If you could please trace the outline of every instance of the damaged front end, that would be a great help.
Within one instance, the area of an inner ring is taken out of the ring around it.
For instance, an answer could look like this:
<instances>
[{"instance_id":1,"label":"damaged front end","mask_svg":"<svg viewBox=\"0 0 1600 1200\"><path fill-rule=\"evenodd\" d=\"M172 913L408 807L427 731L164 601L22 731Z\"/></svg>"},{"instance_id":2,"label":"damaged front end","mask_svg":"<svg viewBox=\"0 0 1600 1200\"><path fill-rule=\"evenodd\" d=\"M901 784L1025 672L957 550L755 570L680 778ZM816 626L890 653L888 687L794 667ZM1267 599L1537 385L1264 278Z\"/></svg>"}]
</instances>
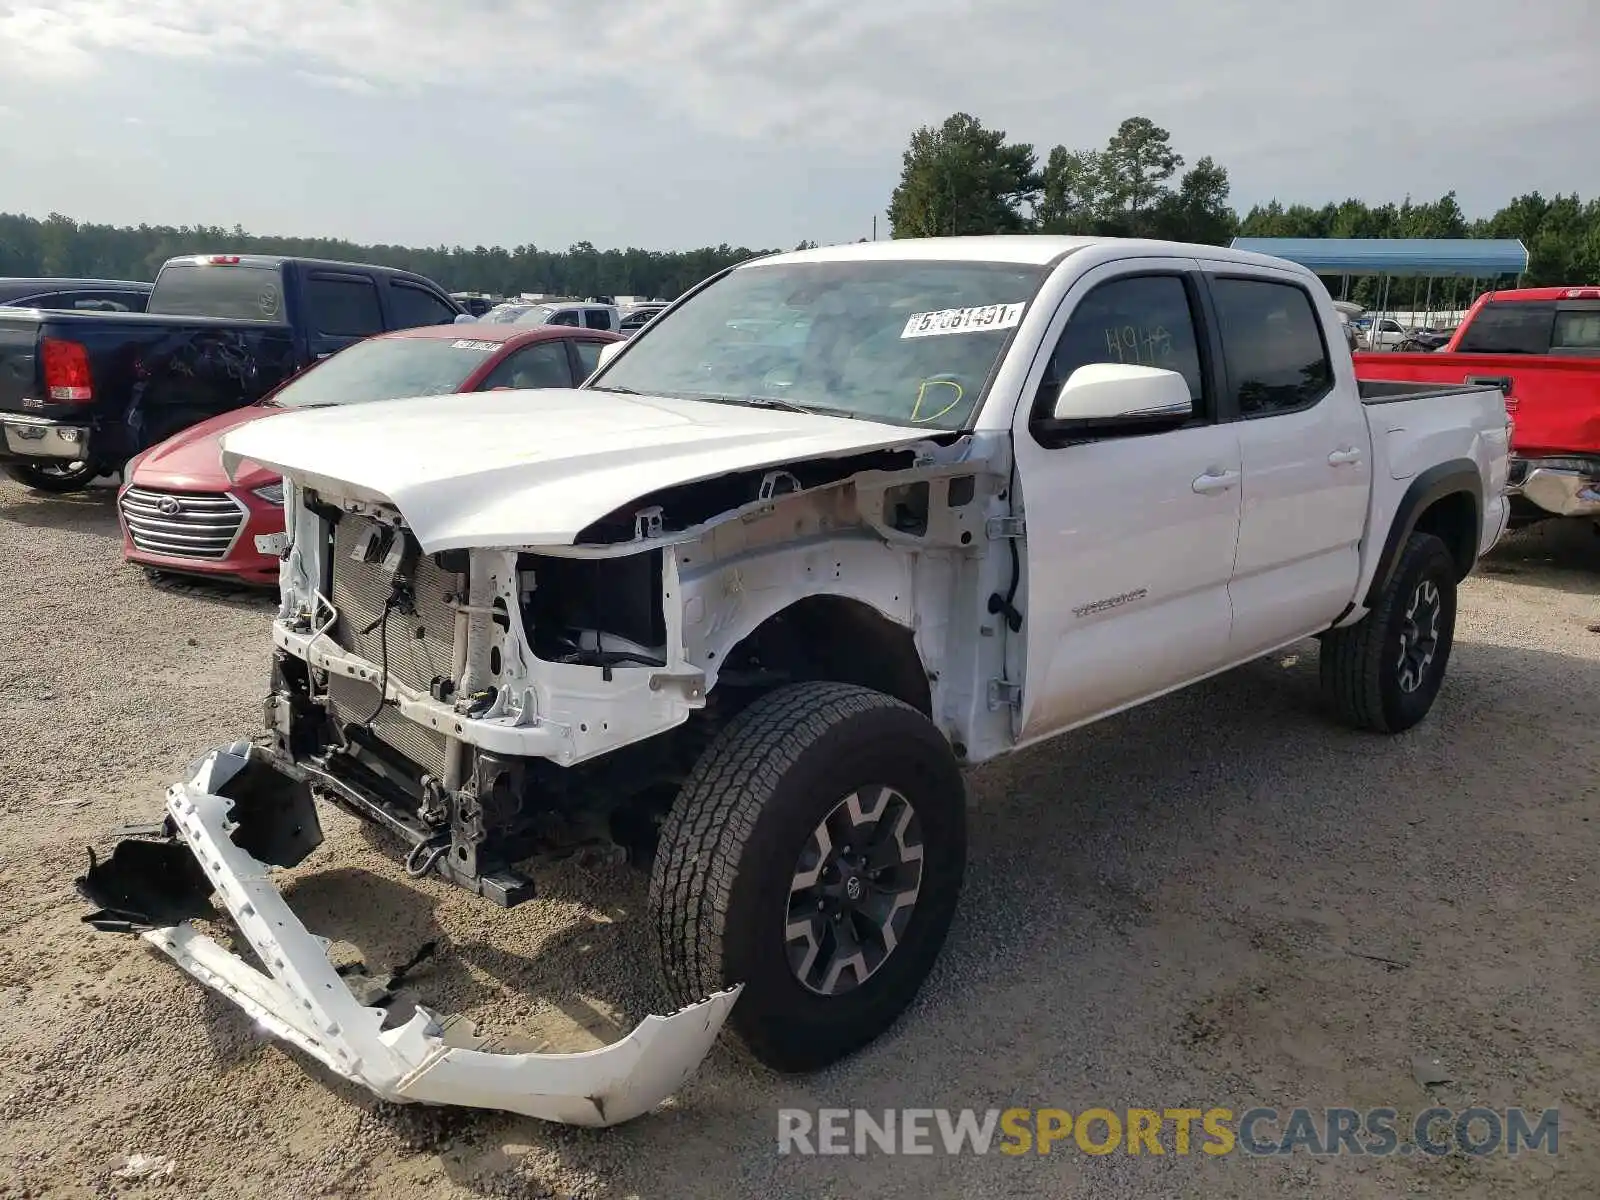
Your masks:
<instances>
[{"instance_id":1,"label":"damaged front end","mask_svg":"<svg viewBox=\"0 0 1600 1200\"><path fill-rule=\"evenodd\" d=\"M648 1015L625 1039L599 1049L566 1055L499 1051L465 1021L437 1016L421 1007L402 1025L385 1029L386 1010L364 1004L326 954L330 941L306 930L269 878L272 868L297 866L323 839L307 779L260 748L241 742L203 756L168 790L165 822L125 841L76 881L80 892L99 908L84 919L100 929L138 932L196 978L233 1001L269 1033L305 1051L333 1071L388 1100L497 1109L564 1123L600 1127L624 1122L653 1108L682 1084L707 1054L741 989L733 987L668 1016ZM217 916L210 897L219 899L264 969L257 969L197 929L191 921Z\"/></svg>"}]
</instances>

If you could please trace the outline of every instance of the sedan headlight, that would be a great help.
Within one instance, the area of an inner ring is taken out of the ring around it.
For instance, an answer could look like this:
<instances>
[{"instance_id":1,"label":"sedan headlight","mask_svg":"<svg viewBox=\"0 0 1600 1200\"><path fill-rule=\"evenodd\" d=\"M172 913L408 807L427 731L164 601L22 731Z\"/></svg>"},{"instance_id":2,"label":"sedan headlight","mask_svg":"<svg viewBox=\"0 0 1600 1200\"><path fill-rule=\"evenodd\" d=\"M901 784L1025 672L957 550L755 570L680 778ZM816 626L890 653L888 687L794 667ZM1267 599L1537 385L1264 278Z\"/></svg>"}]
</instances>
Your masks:
<instances>
[{"instance_id":1,"label":"sedan headlight","mask_svg":"<svg viewBox=\"0 0 1600 1200\"><path fill-rule=\"evenodd\" d=\"M271 504L279 506L284 505L284 491L283 486L281 482L253 490L253 494Z\"/></svg>"}]
</instances>

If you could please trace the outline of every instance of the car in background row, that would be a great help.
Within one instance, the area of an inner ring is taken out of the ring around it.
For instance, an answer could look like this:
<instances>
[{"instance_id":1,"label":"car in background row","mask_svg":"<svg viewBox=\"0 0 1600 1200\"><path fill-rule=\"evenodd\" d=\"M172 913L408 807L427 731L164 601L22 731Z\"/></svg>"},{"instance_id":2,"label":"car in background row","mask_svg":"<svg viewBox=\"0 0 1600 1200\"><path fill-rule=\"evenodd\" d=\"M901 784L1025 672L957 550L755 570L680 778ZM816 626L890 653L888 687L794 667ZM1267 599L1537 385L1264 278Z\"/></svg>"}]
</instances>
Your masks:
<instances>
[{"instance_id":1,"label":"car in background row","mask_svg":"<svg viewBox=\"0 0 1600 1200\"><path fill-rule=\"evenodd\" d=\"M144 312L154 285L146 282L79 278L0 278L0 306L52 310L130 312Z\"/></svg>"},{"instance_id":2,"label":"car in background row","mask_svg":"<svg viewBox=\"0 0 1600 1200\"><path fill-rule=\"evenodd\" d=\"M631 336L640 330L668 306L666 302L660 303L649 303L632 306L622 313L619 330L625 336Z\"/></svg>"},{"instance_id":3,"label":"car in background row","mask_svg":"<svg viewBox=\"0 0 1600 1200\"><path fill-rule=\"evenodd\" d=\"M595 371L604 345L624 339L609 331L499 325L460 327L446 325L407 329L366 339L309 368L256 403L197 424L140 454L130 464L117 500L126 560L157 574L220 576L262 586L275 582L285 534L281 481L275 473L249 464L231 481L222 467L219 440L225 432L287 410L500 389L571 388ZM530 403L529 420L537 420L536 408Z\"/></svg>"},{"instance_id":4,"label":"car in background row","mask_svg":"<svg viewBox=\"0 0 1600 1200\"><path fill-rule=\"evenodd\" d=\"M1355 355L1356 376L1430 384L1488 384L1502 388L1513 425L1508 490L1514 527L1554 518L1583 518L1600 522L1600 286L1556 286L1487 292L1478 298L1445 346L1428 352Z\"/></svg>"},{"instance_id":5,"label":"car in background row","mask_svg":"<svg viewBox=\"0 0 1600 1200\"><path fill-rule=\"evenodd\" d=\"M618 333L621 328L621 314L616 305L596 302L510 302L496 306L480 317L480 322L490 324L567 326Z\"/></svg>"},{"instance_id":6,"label":"car in background row","mask_svg":"<svg viewBox=\"0 0 1600 1200\"><path fill-rule=\"evenodd\" d=\"M192 425L252 403L309 364L375 333L469 319L438 285L420 275L380 266L266 255L211 254L172 258L159 271L144 312L62 311L0 307L0 469L37 490L59 493L79 491L101 476L120 473L130 458Z\"/></svg>"},{"instance_id":7,"label":"car in background row","mask_svg":"<svg viewBox=\"0 0 1600 1200\"><path fill-rule=\"evenodd\" d=\"M494 301L488 296L481 293L467 292L452 292L449 297L454 301L468 314L476 318L481 317L494 307Z\"/></svg>"}]
</instances>

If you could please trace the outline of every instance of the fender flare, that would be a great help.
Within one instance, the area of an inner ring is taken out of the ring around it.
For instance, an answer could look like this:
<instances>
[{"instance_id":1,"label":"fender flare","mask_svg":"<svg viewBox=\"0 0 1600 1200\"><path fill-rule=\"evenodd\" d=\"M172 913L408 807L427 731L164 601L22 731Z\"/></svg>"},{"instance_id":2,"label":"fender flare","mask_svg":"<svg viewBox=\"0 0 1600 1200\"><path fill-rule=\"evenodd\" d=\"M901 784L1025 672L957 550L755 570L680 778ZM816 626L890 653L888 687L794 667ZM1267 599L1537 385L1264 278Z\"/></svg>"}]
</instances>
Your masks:
<instances>
[{"instance_id":1,"label":"fender flare","mask_svg":"<svg viewBox=\"0 0 1600 1200\"><path fill-rule=\"evenodd\" d=\"M1374 574L1363 601L1366 607L1373 608L1390 583L1404 547L1423 513L1436 502L1452 494L1466 493L1473 503L1473 526L1471 532L1471 558L1463 577L1476 561L1484 503L1482 480L1476 462L1462 458L1447 461L1426 469L1413 479L1403 496L1391 523Z\"/></svg>"}]
</instances>

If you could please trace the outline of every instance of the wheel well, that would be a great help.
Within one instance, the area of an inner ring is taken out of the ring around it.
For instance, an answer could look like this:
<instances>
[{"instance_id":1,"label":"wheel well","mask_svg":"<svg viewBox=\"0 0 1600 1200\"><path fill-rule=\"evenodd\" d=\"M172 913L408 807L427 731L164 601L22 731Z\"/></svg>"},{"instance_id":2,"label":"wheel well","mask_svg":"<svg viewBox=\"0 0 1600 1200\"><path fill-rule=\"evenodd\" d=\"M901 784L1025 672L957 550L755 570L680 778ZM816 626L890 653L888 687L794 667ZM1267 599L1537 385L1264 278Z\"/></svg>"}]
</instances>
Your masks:
<instances>
[{"instance_id":1,"label":"wheel well","mask_svg":"<svg viewBox=\"0 0 1600 1200\"><path fill-rule=\"evenodd\" d=\"M824 595L803 598L768 618L729 652L719 673L717 687L773 686L782 682L825 681L856 684L888 694L931 716L932 704L930 684L911 631L891 621L866 604L847 597Z\"/></svg>"},{"instance_id":2,"label":"wheel well","mask_svg":"<svg viewBox=\"0 0 1600 1200\"><path fill-rule=\"evenodd\" d=\"M1467 577L1476 562L1478 545L1478 515L1473 497L1464 490L1440 497L1428 506L1419 516L1413 528L1415 532L1431 534L1441 538L1456 564L1458 580Z\"/></svg>"}]
</instances>

